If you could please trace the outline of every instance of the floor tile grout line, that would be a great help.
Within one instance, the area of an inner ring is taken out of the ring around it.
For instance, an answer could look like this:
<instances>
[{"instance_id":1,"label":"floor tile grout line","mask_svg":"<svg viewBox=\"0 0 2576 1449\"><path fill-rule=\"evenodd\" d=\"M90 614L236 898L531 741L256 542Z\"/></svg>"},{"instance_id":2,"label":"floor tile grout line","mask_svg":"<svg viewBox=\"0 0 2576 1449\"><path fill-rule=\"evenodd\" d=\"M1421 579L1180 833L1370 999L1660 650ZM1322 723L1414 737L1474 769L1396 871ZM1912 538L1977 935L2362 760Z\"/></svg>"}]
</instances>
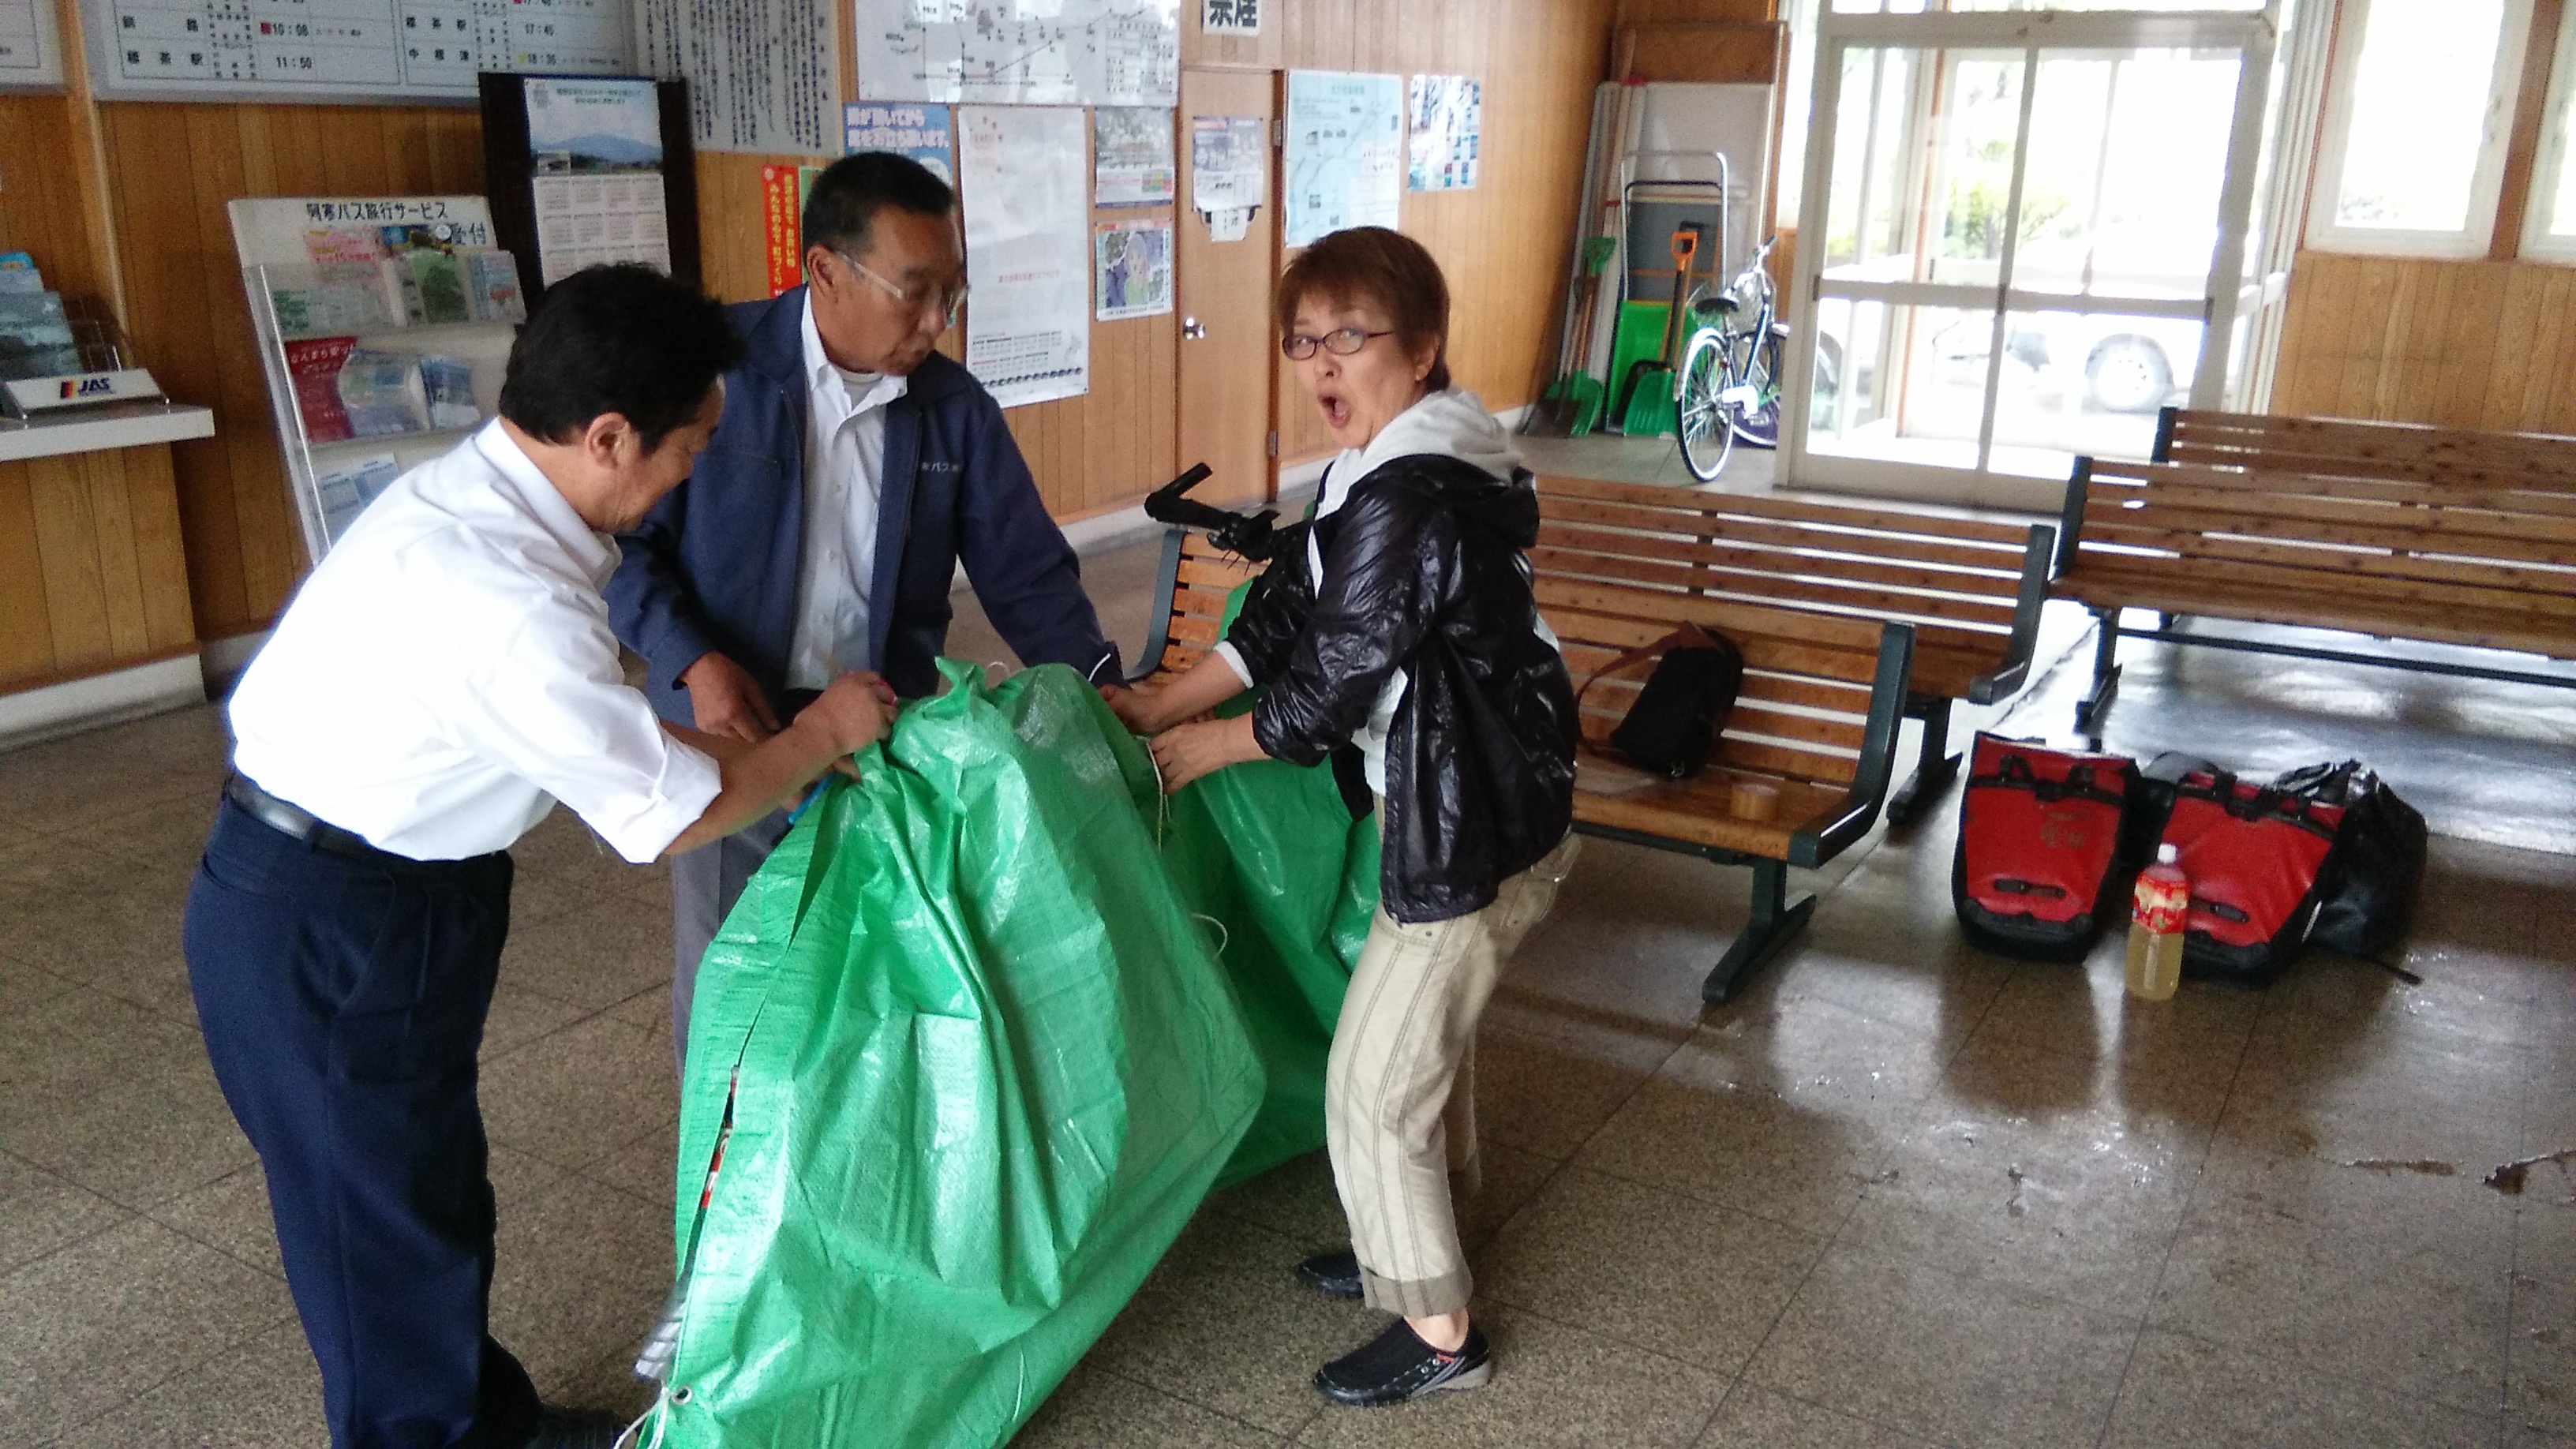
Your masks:
<instances>
[{"instance_id":1,"label":"floor tile grout line","mask_svg":"<svg viewBox=\"0 0 2576 1449\"><path fill-rule=\"evenodd\" d=\"M1296 1429L1282 1435L1240 1416L1176 1394L1121 1370L1104 1364L1092 1366L1095 1371L1168 1400L1217 1417L1237 1426L1291 1445L1321 1410L1310 1410L1307 1418L1301 1421ZM1060 1380L1056 1390L1050 1391L1049 1400L1063 1387ZM1085 1360L1077 1360L1078 1365L1089 1358L1086 1350Z\"/></svg>"},{"instance_id":2,"label":"floor tile grout line","mask_svg":"<svg viewBox=\"0 0 2576 1449\"><path fill-rule=\"evenodd\" d=\"M136 1389L119 1401L69 1425L46 1444L59 1444L72 1433L100 1422L138 1402L145 1397L214 1363L225 1354L250 1343L286 1324L298 1322L296 1312L290 1308L288 1312L224 1341L205 1355L185 1363L171 1372Z\"/></svg>"},{"instance_id":3,"label":"floor tile grout line","mask_svg":"<svg viewBox=\"0 0 2576 1449\"><path fill-rule=\"evenodd\" d=\"M2153 1330L2157 1305L2173 1257L2191 1224L2193 1210L2206 1179L2218 1132L2223 1129L2265 1017L2274 1005L2268 986L2264 1004L2258 1011L2242 1042L2212 1122L2199 1164L2185 1192L2176 1223L2145 1296L2141 1314L2101 1426L2093 1440L2097 1449L2107 1444L2118 1419L2118 1410L2129 1391L2131 1377L2146 1334Z\"/></svg>"}]
</instances>

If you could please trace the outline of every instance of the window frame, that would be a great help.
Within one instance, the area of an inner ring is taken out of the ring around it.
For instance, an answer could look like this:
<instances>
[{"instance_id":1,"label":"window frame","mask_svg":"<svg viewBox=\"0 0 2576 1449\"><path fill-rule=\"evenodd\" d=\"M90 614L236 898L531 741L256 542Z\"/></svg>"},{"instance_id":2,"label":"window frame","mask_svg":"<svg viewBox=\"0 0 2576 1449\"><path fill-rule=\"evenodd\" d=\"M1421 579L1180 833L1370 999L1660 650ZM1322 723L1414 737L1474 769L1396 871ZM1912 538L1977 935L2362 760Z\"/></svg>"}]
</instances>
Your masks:
<instances>
[{"instance_id":1,"label":"window frame","mask_svg":"<svg viewBox=\"0 0 2576 1449\"><path fill-rule=\"evenodd\" d=\"M2530 175L2524 214L2524 228L2517 254L2523 260L2568 264L2576 262L2576 232L2553 235L2549 230L2556 197L2569 171L2576 168L2576 15L2562 11L2554 56L2549 75L2538 153Z\"/></svg>"},{"instance_id":2,"label":"window frame","mask_svg":"<svg viewBox=\"0 0 2576 1449\"><path fill-rule=\"evenodd\" d=\"M2416 230L2342 225L2336 221L2359 67L2374 0L2347 0L2338 21L2316 167L2312 180L2306 243L2311 249L2341 253L2432 258L2483 258L2489 254L2494 238L2518 91L2533 13L2532 0L2504 0L2495 62L2489 83L2486 128L2477 152L2466 218L2457 230Z\"/></svg>"}]
</instances>

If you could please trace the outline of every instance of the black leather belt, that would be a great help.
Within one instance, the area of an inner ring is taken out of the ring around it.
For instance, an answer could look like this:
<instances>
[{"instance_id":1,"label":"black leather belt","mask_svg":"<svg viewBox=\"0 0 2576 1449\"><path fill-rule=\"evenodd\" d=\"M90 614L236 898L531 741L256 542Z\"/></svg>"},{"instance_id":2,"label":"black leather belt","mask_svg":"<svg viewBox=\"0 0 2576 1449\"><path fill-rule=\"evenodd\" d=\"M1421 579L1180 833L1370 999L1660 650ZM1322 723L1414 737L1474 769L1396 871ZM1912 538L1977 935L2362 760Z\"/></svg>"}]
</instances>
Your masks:
<instances>
[{"instance_id":1,"label":"black leather belt","mask_svg":"<svg viewBox=\"0 0 2576 1449\"><path fill-rule=\"evenodd\" d=\"M348 858L416 866L424 863L374 847L361 836L324 821L292 803L276 797L237 772L228 779L224 796L235 806L276 831L320 851Z\"/></svg>"}]
</instances>

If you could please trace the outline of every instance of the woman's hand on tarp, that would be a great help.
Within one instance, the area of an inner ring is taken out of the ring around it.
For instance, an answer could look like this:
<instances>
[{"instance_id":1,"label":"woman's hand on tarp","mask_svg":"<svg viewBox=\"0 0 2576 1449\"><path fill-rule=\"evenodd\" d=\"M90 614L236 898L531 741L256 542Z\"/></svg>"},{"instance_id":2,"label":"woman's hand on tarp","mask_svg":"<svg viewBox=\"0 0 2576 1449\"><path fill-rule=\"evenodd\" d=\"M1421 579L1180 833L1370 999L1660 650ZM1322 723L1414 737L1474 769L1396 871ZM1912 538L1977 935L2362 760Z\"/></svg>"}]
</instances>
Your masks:
<instances>
[{"instance_id":1,"label":"woman's hand on tarp","mask_svg":"<svg viewBox=\"0 0 2576 1449\"><path fill-rule=\"evenodd\" d=\"M1267 757L1255 737L1252 716L1248 714L1228 719L1209 719L1175 726L1153 737L1150 746L1166 794L1175 793L1194 781L1225 766Z\"/></svg>"}]
</instances>

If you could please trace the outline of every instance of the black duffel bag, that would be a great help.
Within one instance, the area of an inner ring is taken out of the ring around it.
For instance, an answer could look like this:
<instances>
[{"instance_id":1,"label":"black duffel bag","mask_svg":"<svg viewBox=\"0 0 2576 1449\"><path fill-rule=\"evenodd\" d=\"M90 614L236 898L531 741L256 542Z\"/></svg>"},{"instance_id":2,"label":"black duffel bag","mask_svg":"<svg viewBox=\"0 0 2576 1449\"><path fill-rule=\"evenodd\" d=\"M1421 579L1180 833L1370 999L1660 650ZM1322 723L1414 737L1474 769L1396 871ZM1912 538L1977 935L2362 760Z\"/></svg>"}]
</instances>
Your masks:
<instances>
[{"instance_id":1,"label":"black duffel bag","mask_svg":"<svg viewBox=\"0 0 2576 1449\"><path fill-rule=\"evenodd\" d=\"M2428 828L2424 817L2359 760L2349 760L2336 764L2315 764L2283 773L2273 784L2279 790L2343 809L2333 863L2307 937L2308 943L2338 954L2390 964L2388 955L2402 940L2428 859Z\"/></svg>"}]
</instances>

